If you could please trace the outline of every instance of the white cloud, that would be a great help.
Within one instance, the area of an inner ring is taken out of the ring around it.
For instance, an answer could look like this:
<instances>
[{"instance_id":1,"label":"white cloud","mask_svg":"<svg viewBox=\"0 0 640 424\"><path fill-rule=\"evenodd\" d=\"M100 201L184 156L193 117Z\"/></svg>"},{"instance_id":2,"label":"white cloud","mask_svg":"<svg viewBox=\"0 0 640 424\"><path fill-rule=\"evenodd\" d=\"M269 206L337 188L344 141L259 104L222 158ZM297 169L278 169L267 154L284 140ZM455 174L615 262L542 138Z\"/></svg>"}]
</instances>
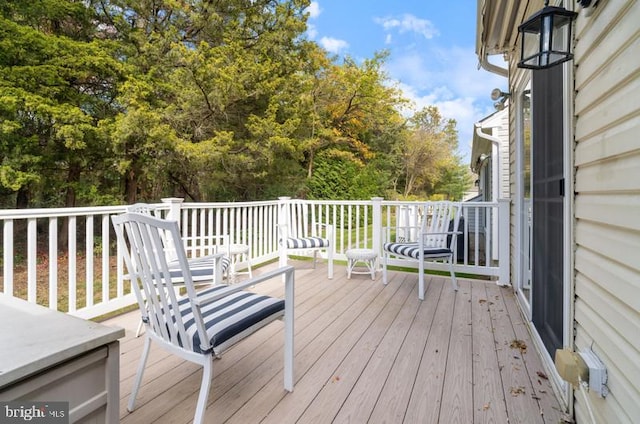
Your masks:
<instances>
[{"instance_id":1,"label":"white cloud","mask_svg":"<svg viewBox=\"0 0 640 424\"><path fill-rule=\"evenodd\" d=\"M312 19L316 18L321 14L322 10L319 5L319 3L315 1L312 1L309 6L305 9L305 13L309 13L309 18Z\"/></svg>"},{"instance_id":2,"label":"white cloud","mask_svg":"<svg viewBox=\"0 0 640 424\"><path fill-rule=\"evenodd\" d=\"M307 30L306 32L310 40L314 40L316 37L318 33L316 26L313 24L308 23L307 26Z\"/></svg>"},{"instance_id":3,"label":"white cloud","mask_svg":"<svg viewBox=\"0 0 640 424\"><path fill-rule=\"evenodd\" d=\"M438 31L431 21L418 18L410 14L405 14L398 18L394 17L378 18L374 18L374 21L382 26L387 31L398 30L399 33L413 32L423 36L425 39L430 39L438 35Z\"/></svg>"},{"instance_id":4,"label":"white cloud","mask_svg":"<svg viewBox=\"0 0 640 424\"><path fill-rule=\"evenodd\" d=\"M402 112L407 116L428 106L436 106L445 119L455 119L459 138L459 152L462 156L464 161L469 160L473 133L474 124L484 117L494 112L493 108L484 103L477 97L470 95L460 95L453 92L449 86L440 86L434 87L428 90L419 90L414 86L399 82L398 87L403 93L406 98L410 100L412 106Z\"/></svg>"},{"instance_id":5,"label":"white cloud","mask_svg":"<svg viewBox=\"0 0 640 424\"><path fill-rule=\"evenodd\" d=\"M346 41L329 37L322 37L319 41L320 45L329 52L336 54L342 50L346 49L350 46Z\"/></svg>"}]
</instances>

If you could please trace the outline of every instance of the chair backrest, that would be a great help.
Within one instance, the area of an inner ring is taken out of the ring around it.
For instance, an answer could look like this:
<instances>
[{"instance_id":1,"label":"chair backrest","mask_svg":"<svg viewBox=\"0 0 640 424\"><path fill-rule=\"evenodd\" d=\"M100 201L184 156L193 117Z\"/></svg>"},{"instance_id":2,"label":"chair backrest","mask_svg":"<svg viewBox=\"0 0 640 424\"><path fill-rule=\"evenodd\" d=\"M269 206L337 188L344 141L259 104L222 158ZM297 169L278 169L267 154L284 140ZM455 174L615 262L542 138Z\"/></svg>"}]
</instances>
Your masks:
<instances>
[{"instance_id":1,"label":"chair backrest","mask_svg":"<svg viewBox=\"0 0 640 424\"><path fill-rule=\"evenodd\" d=\"M191 319L195 320L200 341L208 341L203 321L198 308L191 307L192 313L184 317L179 313L175 313L182 307L178 303L177 289L172 281L169 263L174 253L184 280L179 286L186 288L188 300L191 304L197 297L183 244L177 242L170 252L165 246L164 237L168 236L175 240L181 239L177 221L165 220L138 213L126 213L121 215L111 216L119 245L131 247L123 249L123 255L144 320L148 320L149 327L147 331L151 331L166 342L183 349L193 350L192 338L187 335L185 328L186 320ZM211 346L200 346L201 351L208 351Z\"/></svg>"},{"instance_id":2,"label":"chair backrest","mask_svg":"<svg viewBox=\"0 0 640 424\"><path fill-rule=\"evenodd\" d=\"M145 203L137 203L127 206L126 210L127 212L138 213L156 217L159 217L157 213L158 211L156 207L152 205Z\"/></svg>"},{"instance_id":3,"label":"chair backrest","mask_svg":"<svg viewBox=\"0 0 640 424\"><path fill-rule=\"evenodd\" d=\"M281 211L286 215L280 218L279 228L281 232L280 236L285 237L300 238L307 237L318 236L318 230L317 223L319 219L316 216L316 210L307 201L294 199L289 202Z\"/></svg>"},{"instance_id":4,"label":"chair backrest","mask_svg":"<svg viewBox=\"0 0 640 424\"><path fill-rule=\"evenodd\" d=\"M457 202L442 201L444 202L430 202L425 205L424 213L421 223L421 232L424 238L424 245L431 247L440 247L444 248L455 249L456 237L451 232L458 231L462 208L461 204Z\"/></svg>"},{"instance_id":5,"label":"chair backrest","mask_svg":"<svg viewBox=\"0 0 640 424\"><path fill-rule=\"evenodd\" d=\"M126 208L126 212L135 213L141 214L158 218L162 218L159 210L155 206L145 203L137 203L130 205ZM170 260L176 260L176 255L174 245L174 241L168 233L162 234L162 239L165 247L165 251L168 253ZM182 240L179 241L182 243Z\"/></svg>"}]
</instances>

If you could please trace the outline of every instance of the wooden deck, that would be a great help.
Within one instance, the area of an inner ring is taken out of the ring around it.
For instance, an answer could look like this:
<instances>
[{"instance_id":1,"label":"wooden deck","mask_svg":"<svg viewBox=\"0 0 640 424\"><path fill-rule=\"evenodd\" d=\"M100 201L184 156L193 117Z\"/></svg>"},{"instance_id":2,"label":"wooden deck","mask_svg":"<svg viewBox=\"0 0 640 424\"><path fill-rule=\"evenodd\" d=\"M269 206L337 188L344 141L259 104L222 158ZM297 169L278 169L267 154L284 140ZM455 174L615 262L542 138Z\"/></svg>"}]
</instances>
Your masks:
<instances>
[{"instance_id":1,"label":"wooden deck","mask_svg":"<svg viewBox=\"0 0 640 424\"><path fill-rule=\"evenodd\" d=\"M296 266L295 377L296 384L293 394L283 390L282 364L283 324L278 320L227 351L214 365L214 375L207 412L207 422L216 423L455 423L559 423L563 415L517 307L512 290L489 282L460 280L460 291L454 292L447 278L428 277L425 301L417 299L417 275L410 273L390 272L390 283L384 287L379 273L375 282L366 275L355 275L348 281L344 267L337 266L334 280L327 280L325 263L313 270L310 262L290 262ZM139 316L137 311L108 320L106 324L123 326L127 336L121 340L120 423L187 423L192 420L201 377L201 368L166 353L157 347L152 348L135 412L129 413L126 407L144 338L134 338ZM283 285L279 280L256 288L257 292L279 293Z\"/></svg>"}]
</instances>

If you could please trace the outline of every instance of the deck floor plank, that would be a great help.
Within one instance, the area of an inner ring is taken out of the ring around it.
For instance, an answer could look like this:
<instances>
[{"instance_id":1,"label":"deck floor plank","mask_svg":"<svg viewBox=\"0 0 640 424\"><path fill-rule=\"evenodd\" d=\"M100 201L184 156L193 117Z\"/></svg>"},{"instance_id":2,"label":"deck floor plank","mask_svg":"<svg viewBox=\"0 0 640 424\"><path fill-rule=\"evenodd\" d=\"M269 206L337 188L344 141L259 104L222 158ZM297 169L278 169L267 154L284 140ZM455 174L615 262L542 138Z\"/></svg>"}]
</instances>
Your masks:
<instances>
[{"instance_id":1,"label":"deck floor plank","mask_svg":"<svg viewBox=\"0 0 640 424\"><path fill-rule=\"evenodd\" d=\"M355 318L360 311L367 307L382 290L379 285L355 285L346 283L341 285L349 288L347 295L343 293L345 289L332 290L333 295L327 303L315 306L303 317L308 319L305 326L296 326L296 345L295 372L296 386L294 392L288 397L301 396L304 391L304 385L300 383L311 368L338 337ZM232 422L247 422L258 413L262 416L266 416L285 396L282 386L282 376L277 374L265 388L240 409L233 417Z\"/></svg>"},{"instance_id":2,"label":"deck floor plank","mask_svg":"<svg viewBox=\"0 0 640 424\"><path fill-rule=\"evenodd\" d=\"M283 323L276 321L228 350L214 364L214 374L205 421L209 423L440 423L529 422L557 423L563 415L533 344L512 292L489 282L461 279L459 292L452 291L448 277L427 276L425 301L417 300L417 277L414 273L390 272L390 283L384 287L379 274L375 281L364 275L355 275L348 281L343 267L337 266L333 281L326 278L326 263L313 270L309 262L292 261L296 268L295 346L294 393L283 390ZM120 343L121 359L120 419L123 424L171 423L186 424L192 421L202 373L199 367L167 353L153 344L134 413L127 412L126 405L145 337L133 337L139 321L139 313L135 311L112 318L105 323L124 327L127 333ZM283 293L281 280L255 287L257 292L278 295ZM530 347L522 352L510 348L509 344L517 338ZM524 395L511 397L511 387L523 387ZM276 263L254 270L260 272L275 268Z\"/></svg>"},{"instance_id":3,"label":"deck floor plank","mask_svg":"<svg viewBox=\"0 0 640 424\"><path fill-rule=\"evenodd\" d=\"M435 313L444 286L438 279L429 281L426 286L425 299L421 304L404 341L383 386L370 418L370 422L377 423L399 423L403 421L415 382L423 352L434 321ZM412 275L395 274L389 284L412 284L415 293L417 284ZM398 280L406 280L399 283Z\"/></svg>"},{"instance_id":4,"label":"deck floor plank","mask_svg":"<svg viewBox=\"0 0 640 424\"><path fill-rule=\"evenodd\" d=\"M440 414L440 420L453 424L458 423L473 423L473 376L471 304L470 300L471 294L470 281L460 281L459 290L456 296L453 312L453 320L448 358L446 368L446 375Z\"/></svg>"},{"instance_id":5,"label":"deck floor plank","mask_svg":"<svg viewBox=\"0 0 640 424\"><path fill-rule=\"evenodd\" d=\"M375 407L380 393L408 335L422 302L415 295L415 286L408 283L403 285L409 288L411 294L406 299L400 312L371 357L366 367L362 372L353 386L348 397L342 405L333 422L363 423L368 421Z\"/></svg>"},{"instance_id":6,"label":"deck floor plank","mask_svg":"<svg viewBox=\"0 0 640 424\"><path fill-rule=\"evenodd\" d=\"M359 378L366 368L372 367L371 360L373 355L400 314L405 310L404 306L413 291L409 285L401 285L392 298L378 310L378 314L367 328L354 346L341 361L339 356L335 358L335 362L339 365L334 372L331 380L327 382L301 417L301 422L331 422L339 412L344 402L348 398ZM402 331L396 327L395 331ZM403 324L407 320L401 320Z\"/></svg>"},{"instance_id":7,"label":"deck floor plank","mask_svg":"<svg viewBox=\"0 0 640 424\"><path fill-rule=\"evenodd\" d=\"M422 422L439 422L440 408L444 383L447 358L449 351L449 340L451 332L454 305L457 293L445 285L442 290L431 329L423 353L404 421L408 424Z\"/></svg>"},{"instance_id":8,"label":"deck floor plank","mask_svg":"<svg viewBox=\"0 0 640 424\"><path fill-rule=\"evenodd\" d=\"M536 400L540 415L545 423L552 423L565 422L566 415L562 412L557 399L554 394L554 390L549 379L541 358L536 350L535 346L531 340L531 335L523 316L517 305L515 295L510 288L501 288L496 285L491 285L486 288L489 294L495 298L499 296L502 303L511 323L514 333L514 337L527 343L527 347L526 351L522 353L523 364L527 376L531 383L532 392L530 397Z\"/></svg>"},{"instance_id":9,"label":"deck floor plank","mask_svg":"<svg viewBox=\"0 0 640 424\"><path fill-rule=\"evenodd\" d=\"M533 424L540 424L544 422L541 415L530 415L531 411L539 408L522 356L533 346L528 346L525 341L518 338L515 334L512 323L505 306L502 295L491 287L487 287L487 302L490 312L496 345L496 351L502 379L505 401L510 420L517 422L525 422Z\"/></svg>"},{"instance_id":10,"label":"deck floor plank","mask_svg":"<svg viewBox=\"0 0 640 424\"><path fill-rule=\"evenodd\" d=\"M284 398L263 422L276 424L294 422L302 415L310 403L314 401L319 391L334 378L336 366L350 351L367 329L373 320L394 296L399 287L387 287L383 290L379 284L375 293L375 297L363 296L350 306L348 310L339 319L333 320L332 324L308 345L295 359L301 363L302 376L298 375L298 380L294 391L291 395Z\"/></svg>"},{"instance_id":11,"label":"deck floor plank","mask_svg":"<svg viewBox=\"0 0 640 424\"><path fill-rule=\"evenodd\" d=\"M474 404L473 402L474 423L507 423L508 419L499 365L497 359L496 346L487 297L486 284L473 284L471 288L471 300L473 336L472 335L473 351Z\"/></svg>"}]
</instances>

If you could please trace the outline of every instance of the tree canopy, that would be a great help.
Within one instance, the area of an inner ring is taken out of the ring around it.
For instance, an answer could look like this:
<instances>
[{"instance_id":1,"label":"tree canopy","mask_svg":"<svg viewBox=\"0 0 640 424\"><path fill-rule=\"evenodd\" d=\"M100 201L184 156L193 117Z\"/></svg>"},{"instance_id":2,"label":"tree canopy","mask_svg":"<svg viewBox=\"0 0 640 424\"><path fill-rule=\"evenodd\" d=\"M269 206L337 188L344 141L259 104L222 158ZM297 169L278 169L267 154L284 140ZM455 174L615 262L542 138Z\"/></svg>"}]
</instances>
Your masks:
<instances>
[{"instance_id":1,"label":"tree canopy","mask_svg":"<svg viewBox=\"0 0 640 424\"><path fill-rule=\"evenodd\" d=\"M305 37L308 0L44 0L36 2L5 0L0 7L0 198L4 207L43 207L115 204L177 196L196 201L258 200L283 195L330 199L368 198L375 195L459 198L470 182L457 154L456 122L442 118L436 107L429 107L408 117L399 112L407 101L384 73L386 51L363 61L335 58Z\"/></svg>"}]
</instances>

